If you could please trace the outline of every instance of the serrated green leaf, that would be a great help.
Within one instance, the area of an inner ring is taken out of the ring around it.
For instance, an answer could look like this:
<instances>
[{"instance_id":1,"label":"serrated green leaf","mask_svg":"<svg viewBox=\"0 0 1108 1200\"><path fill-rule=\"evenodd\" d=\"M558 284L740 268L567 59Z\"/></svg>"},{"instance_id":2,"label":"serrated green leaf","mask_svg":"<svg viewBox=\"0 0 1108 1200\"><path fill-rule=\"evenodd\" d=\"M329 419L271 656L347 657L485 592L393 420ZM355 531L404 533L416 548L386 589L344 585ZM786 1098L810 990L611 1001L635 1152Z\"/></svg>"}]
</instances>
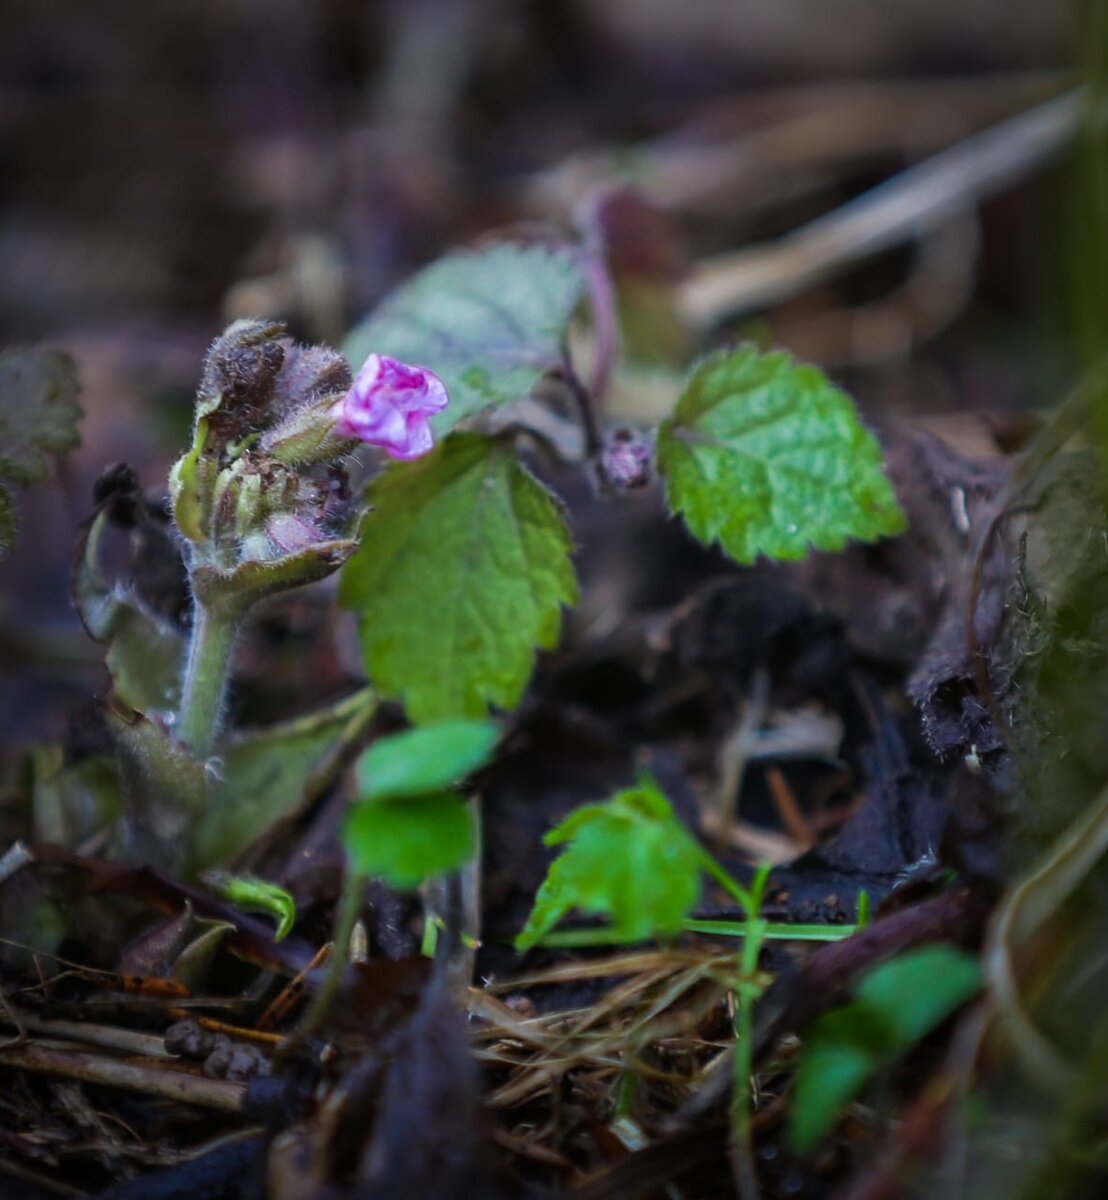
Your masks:
<instances>
[{"instance_id":1,"label":"serrated green leaf","mask_svg":"<svg viewBox=\"0 0 1108 1200\"><path fill-rule=\"evenodd\" d=\"M907 523L884 471L880 446L859 420L851 400L814 367L796 364L784 353L761 354L751 346L703 359L692 371L672 417L658 431L658 465L665 477L670 506L682 515L693 534L706 544L716 540L737 561L750 564L760 553L778 559L802 559L810 549L838 550L851 538L868 542L903 531Z\"/></svg>"},{"instance_id":2,"label":"serrated green leaf","mask_svg":"<svg viewBox=\"0 0 1108 1200\"><path fill-rule=\"evenodd\" d=\"M536 647L551 648L557 643L562 605L577 601L576 579L570 557L570 538L556 500L519 463L510 444L474 434L455 434L418 462L390 466L373 484L361 547L343 571L341 602L359 613L361 645L371 681L383 695L402 699L411 722L426 723L457 717L483 717L489 705L510 709L517 703L531 673Z\"/></svg>"},{"instance_id":3,"label":"serrated green leaf","mask_svg":"<svg viewBox=\"0 0 1108 1200\"><path fill-rule=\"evenodd\" d=\"M812 1150L835 1124L844 1109L871 1076L930 1032L978 990L981 972L975 959L949 945L930 945L908 952L872 969L856 987L854 1002L821 1016L806 1033L789 1118L789 1139L798 1154Z\"/></svg>"},{"instance_id":4,"label":"serrated green leaf","mask_svg":"<svg viewBox=\"0 0 1108 1200\"><path fill-rule=\"evenodd\" d=\"M475 842L474 822L466 802L456 794L444 793L392 802L388 801L354 805L349 813L343 827L343 840L354 870L361 874L379 877L395 888L411 888L434 876L442 874L461 866L472 853Z\"/></svg>"},{"instance_id":5,"label":"serrated green leaf","mask_svg":"<svg viewBox=\"0 0 1108 1200\"><path fill-rule=\"evenodd\" d=\"M633 941L677 933L700 896L703 851L675 815L668 800L651 779L644 779L637 787L621 791L605 803L586 805L576 810L544 838L547 845L567 845L550 867L525 926L516 939L516 949L525 950L539 942L571 909L611 916L616 940Z\"/></svg>"},{"instance_id":6,"label":"serrated green leaf","mask_svg":"<svg viewBox=\"0 0 1108 1200\"><path fill-rule=\"evenodd\" d=\"M450 396L450 406L431 420L435 433L441 437L461 420L484 408L525 396L544 373L559 364L570 317L582 295L584 283L577 256L570 249L500 243L483 250L459 252L436 261L384 299L377 309L349 335L343 349L356 370L370 353L380 353L432 369L444 383Z\"/></svg>"},{"instance_id":7,"label":"serrated green leaf","mask_svg":"<svg viewBox=\"0 0 1108 1200\"><path fill-rule=\"evenodd\" d=\"M499 737L499 728L490 721L465 720L444 722L380 738L363 754L358 764L359 796L364 801L385 800L424 795L442 790L458 783L486 762Z\"/></svg>"},{"instance_id":8,"label":"serrated green leaf","mask_svg":"<svg viewBox=\"0 0 1108 1200\"><path fill-rule=\"evenodd\" d=\"M11 545L18 526L18 515L11 493L12 486L27 487L45 480L48 475L48 455L63 452L79 443L76 424L82 412L75 399L79 389L74 362L65 352L48 348L9 349L0 353L0 555Z\"/></svg>"}]
</instances>

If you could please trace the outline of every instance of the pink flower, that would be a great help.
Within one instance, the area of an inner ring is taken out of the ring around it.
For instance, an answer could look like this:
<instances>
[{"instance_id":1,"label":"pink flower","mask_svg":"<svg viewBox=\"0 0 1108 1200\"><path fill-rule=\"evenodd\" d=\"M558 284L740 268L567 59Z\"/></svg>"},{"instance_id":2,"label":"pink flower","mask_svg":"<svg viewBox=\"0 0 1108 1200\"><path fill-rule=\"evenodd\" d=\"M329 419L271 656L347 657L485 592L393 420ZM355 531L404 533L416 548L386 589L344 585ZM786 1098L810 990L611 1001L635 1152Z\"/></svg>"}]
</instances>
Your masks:
<instances>
[{"instance_id":1,"label":"pink flower","mask_svg":"<svg viewBox=\"0 0 1108 1200\"><path fill-rule=\"evenodd\" d=\"M406 460L418 458L431 450L434 443L428 417L446 408L449 399L445 386L435 374L425 368L406 364L388 356L370 354L346 396L332 408L338 433L383 448L392 458Z\"/></svg>"}]
</instances>

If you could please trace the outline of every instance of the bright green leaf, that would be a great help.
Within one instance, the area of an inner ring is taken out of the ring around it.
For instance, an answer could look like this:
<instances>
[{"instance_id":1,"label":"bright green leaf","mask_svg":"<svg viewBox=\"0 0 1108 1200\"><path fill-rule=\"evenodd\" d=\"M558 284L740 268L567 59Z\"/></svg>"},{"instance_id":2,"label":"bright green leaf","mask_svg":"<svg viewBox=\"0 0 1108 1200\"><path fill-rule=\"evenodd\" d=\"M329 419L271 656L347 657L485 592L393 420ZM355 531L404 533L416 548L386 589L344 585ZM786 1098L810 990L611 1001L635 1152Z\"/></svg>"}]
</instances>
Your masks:
<instances>
[{"instance_id":1,"label":"bright green leaf","mask_svg":"<svg viewBox=\"0 0 1108 1200\"><path fill-rule=\"evenodd\" d=\"M353 868L357 873L379 877L395 888L414 888L425 880L460 867L473 852L475 841L474 822L466 802L457 795L446 793L392 802L388 801L356 804L350 811L343 827L343 840Z\"/></svg>"},{"instance_id":2,"label":"bright green leaf","mask_svg":"<svg viewBox=\"0 0 1108 1200\"><path fill-rule=\"evenodd\" d=\"M860 422L851 400L814 367L797 365L783 352L764 354L749 346L713 355L694 367L672 417L660 427L657 464L666 478L669 504L683 516L692 533L706 544L716 540L738 562L751 563L760 553L776 559L801 559L812 548L838 551L849 538L870 541L903 531L907 523L884 471L879 444Z\"/></svg>"},{"instance_id":3,"label":"bright green leaf","mask_svg":"<svg viewBox=\"0 0 1108 1200\"><path fill-rule=\"evenodd\" d=\"M700 896L703 850L675 816L671 805L653 781L645 778L637 787L621 791L606 803L587 805L576 810L544 838L547 845L567 845L550 867L525 926L515 941L517 949L524 950L534 945L573 908L611 917L616 940L632 941L677 933Z\"/></svg>"},{"instance_id":4,"label":"bright green leaf","mask_svg":"<svg viewBox=\"0 0 1108 1200\"><path fill-rule=\"evenodd\" d=\"M517 703L533 668L535 648L552 648L558 640L561 605L575 603L578 589L570 557L570 538L557 502L520 464L510 444L474 434L455 434L418 462L392 465L373 484L360 550L343 571L341 601L359 612L362 649L370 679L382 694L403 700L409 719L419 724L457 717L483 717L489 704L509 709Z\"/></svg>"},{"instance_id":5,"label":"bright green leaf","mask_svg":"<svg viewBox=\"0 0 1108 1200\"><path fill-rule=\"evenodd\" d=\"M464 418L482 409L526 395L544 373L559 364L569 319L583 292L583 278L577 257L570 249L500 243L483 250L460 252L437 260L391 294L350 335L343 349L356 370L370 353L380 353L432 369L443 381L451 398L448 408L434 418L431 426L440 437Z\"/></svg>"},{"instance_id":6,"label":"bright green leaf","mask_svg":"<svg viewBox=\"0 0 1108 1200\"><path fill-rule=\"evenodd\" d=\"M237 876L224 871L206 871L201 876L201 881L216 895L245 912L261 912L271 916L278 922L273 937L274 941L280 941L290 933L296 921L296 905L293 896L285 889L276 884L251 876Z\"/></svg>"},{"instance_id":7,"label":"bright green leaf","mask_svg":"<svg viewBox=\"0 0 1108 1200\"><path fill-rule=\"evenodd\" d=\"M75 426L82 412L75 399L79 389L73 360L62 351L46 348L4 350L0 355L0 556L10 547L18 526L18 515L11 493L13 486L26 487L46 480L49 469L47 456L71 449L80 442Z\"/></svg>"},{"instance_id":8,"label":"bright green leaf","mask_svg":"<svg viewBox=\"0 0 1108 1200\"><path fill-rule=\"evenodd\" d=\"M499 728L490 721L461 720L445 722L380 738L362 756L358 765L359 795L364 802L424 795L442 790L458 783L486 762L499 737Z\"/></svg>"},{"instance_id":9,"label":"bright green leaf","mask_svg":"<svg viewBox=\"0 0 1108 1200\"><path fill-rule=\"evenodd\" d=\"M814 1148L839 1119L843 1110L876 1071L915 1044L975 993L981 977L976 959L947 945L930 945L905 953L872 969L856 987L854 1002L826 1014L812 1025L805 1037L789 1121L789 1138L796 1152L805 1153Z\"/></svg>"}]
</instances>

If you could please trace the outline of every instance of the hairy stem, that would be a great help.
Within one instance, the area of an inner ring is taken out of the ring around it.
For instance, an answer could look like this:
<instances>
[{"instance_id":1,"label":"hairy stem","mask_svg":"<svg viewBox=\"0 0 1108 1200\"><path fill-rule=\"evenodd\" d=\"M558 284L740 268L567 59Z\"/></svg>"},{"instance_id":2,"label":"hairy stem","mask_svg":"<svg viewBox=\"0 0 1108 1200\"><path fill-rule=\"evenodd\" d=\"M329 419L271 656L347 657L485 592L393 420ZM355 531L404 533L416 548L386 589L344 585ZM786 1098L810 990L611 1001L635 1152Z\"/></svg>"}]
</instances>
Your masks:
<instances>
[{"instance_id":1,"label":"hairy stem","mask_svg":"<svg viewBox=\"0 0 1108 1200\"><path fill-rule=\"evenodd\" d=\"M217 609L196 600L194 610L194 621L188 656L177 734L200 759L209 755L219 734L228 682L231 658L241 618L240 611Z\"/></svg>"}]
</instances>

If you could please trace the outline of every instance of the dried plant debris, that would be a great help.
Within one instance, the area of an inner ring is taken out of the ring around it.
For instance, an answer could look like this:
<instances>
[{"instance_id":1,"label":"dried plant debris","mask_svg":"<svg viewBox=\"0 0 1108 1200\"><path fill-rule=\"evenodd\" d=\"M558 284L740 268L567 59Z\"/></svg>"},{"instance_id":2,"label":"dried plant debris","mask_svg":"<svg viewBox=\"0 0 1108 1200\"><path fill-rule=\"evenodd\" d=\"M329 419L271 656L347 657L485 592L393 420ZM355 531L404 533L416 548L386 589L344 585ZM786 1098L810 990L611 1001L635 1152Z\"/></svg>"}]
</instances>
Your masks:
<instances>
[{"instance_id":1,"label":"dried plant debris","mask_svg":"<svg viewBox=\"0 0 1108 1200\"><path fill-rule=\"evenodd\" d=\"M75 364L70 356L59 350L43 349L3 350L0 354L0 555L5 553L14 539L19 523L14 488L26 488L49 478L49 455L61 454L77 445L79 440L76 425L82 413L76 399L79 389Z\"/></svg>"}]
</instances>

